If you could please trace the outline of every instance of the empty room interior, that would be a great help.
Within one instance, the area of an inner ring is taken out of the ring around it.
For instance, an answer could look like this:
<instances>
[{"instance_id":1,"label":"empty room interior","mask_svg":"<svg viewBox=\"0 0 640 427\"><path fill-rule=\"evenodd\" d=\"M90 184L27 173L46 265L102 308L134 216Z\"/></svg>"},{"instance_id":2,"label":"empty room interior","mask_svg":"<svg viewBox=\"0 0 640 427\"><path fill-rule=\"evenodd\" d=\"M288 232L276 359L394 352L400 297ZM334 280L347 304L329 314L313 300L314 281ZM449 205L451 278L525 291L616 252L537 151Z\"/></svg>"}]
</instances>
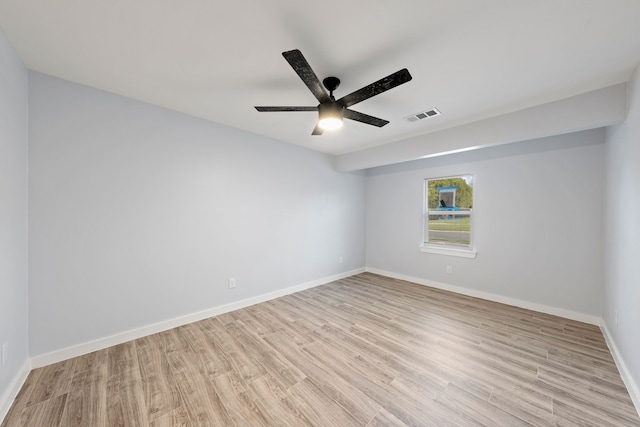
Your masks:
<instances>
[{"instance_id":1,"label":"empty room interior","mask_svg":"<svg viewBox=\"0 0 640 427\"><path fill-rule=\"evenodd\" d=\"M291 0L218 2L153 0L103 2L26 0L1 0L0 7L0 426L274 426L450 426L484 425L640 426L640 2L633 0L430 0L308 3Z\"/></svg>"}]
</instances>

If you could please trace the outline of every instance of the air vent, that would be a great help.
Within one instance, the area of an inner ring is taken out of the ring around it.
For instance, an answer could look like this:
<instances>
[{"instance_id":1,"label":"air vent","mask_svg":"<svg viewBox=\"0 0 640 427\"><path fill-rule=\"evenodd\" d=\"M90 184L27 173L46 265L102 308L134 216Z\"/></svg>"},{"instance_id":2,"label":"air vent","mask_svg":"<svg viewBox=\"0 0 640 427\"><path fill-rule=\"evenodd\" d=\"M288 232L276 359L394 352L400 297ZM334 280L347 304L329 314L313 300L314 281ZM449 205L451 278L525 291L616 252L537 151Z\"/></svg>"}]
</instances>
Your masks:
<instances>
[{"instance_id":1,"label":"air vent","mask_svg":"<svg viewBox=\"0 0 640 427\"><path fill-rule=\"evenodd\" d=\"M413 122L424 119L431 118L441 115L440 111L435 108L433 108L428 110L413 114L405 118L408 122Z\"/></svg>"}]
</instances>

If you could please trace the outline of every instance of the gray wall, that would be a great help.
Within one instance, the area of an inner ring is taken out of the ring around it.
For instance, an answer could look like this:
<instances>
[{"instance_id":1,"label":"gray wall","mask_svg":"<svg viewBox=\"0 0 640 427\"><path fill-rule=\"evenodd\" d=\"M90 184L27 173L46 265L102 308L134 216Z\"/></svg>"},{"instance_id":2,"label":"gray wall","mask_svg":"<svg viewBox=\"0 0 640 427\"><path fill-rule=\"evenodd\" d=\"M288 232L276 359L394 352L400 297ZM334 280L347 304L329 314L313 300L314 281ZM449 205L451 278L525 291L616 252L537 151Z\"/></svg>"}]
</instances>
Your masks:
<instances>
[{"instance_id":1,"label":"gray wall","mask_svg":"<svg viewBox=\"0 0 640 427\"><path fill-rule=\"evenodd\" d=\"M599 317L601 313L602 279L602 245L601 226L602 214L604 131L600 129L575 133L373 169L369 170L366 191L367 215L367 232L366 251L367 267L569 311ZM440 177L467 173L474 174L474 246L478 253L474 260L420 252L419 247L422 238L423 184L425 178ZM452 274L445 273L448 265L452 266Z\"/></svg>"},{"instance_id":2,"label":"gray wall","mask_svg":"<svg viewBox=\"0 0 640 427\"><path fill-rule=\"evenodd\" d=\"M627 120L621 125L607 130L606 139L606 187L604 225L605 247L604 255L605 277L603 319L635 384L635 397L640 400L640 339L640 70L637 68L628 86L629 111ZM615 316L616 309L618 314L618 324L616 327ZM640 405L640 401L636 401L636 405Z\"/></svg>"},{"instance_id":3,"label":"gray wall","mask_svg":"<svg viewBox=\"0 0 640 427\"><path fill-rule=\"evenodd\" d=\"M30 73L30 240L30 349L34 356L183 315L364 267L364 173L335 173L329 156L33 72ZM237 277L237 288L228 290L228 278Z\"/></svg>"},{"instance_id":4,"label":"gray wall","mask_svg":"<svg viewBox=\"0 0 640 427\"><path fill-rule=\"evenodd\" d=\"M28 355L27 318L28 287L27 278L27 183L28 113L27 100L28 88L28 72L0 29L0 347L7 342L7 358L4 366L0 366L0 421L2 417L3 405L2 398L12 391L9 387L27 361Z\"/></svg>"}]
</instances>

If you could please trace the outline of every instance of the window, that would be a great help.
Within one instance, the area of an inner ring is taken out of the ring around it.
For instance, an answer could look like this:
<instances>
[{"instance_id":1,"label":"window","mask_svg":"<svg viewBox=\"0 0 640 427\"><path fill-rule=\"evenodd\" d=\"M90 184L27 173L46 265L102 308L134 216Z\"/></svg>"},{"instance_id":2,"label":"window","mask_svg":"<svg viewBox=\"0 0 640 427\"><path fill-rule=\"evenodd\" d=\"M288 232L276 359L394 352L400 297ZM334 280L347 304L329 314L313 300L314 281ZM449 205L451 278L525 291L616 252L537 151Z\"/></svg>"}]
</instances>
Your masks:
<instances>
[{"instance_id":1,"label":"window","mask_svg":"<svg viewBox=\"0 0 640 427\"><path fill-rule=\"evenodd\" d=\"M477 253L473 250L472 242L473 175L460 175L456 176L430 179L425 179L424 212L424 231L422 251L427 252L474 258Z\"/></svg>"}]
</instances>

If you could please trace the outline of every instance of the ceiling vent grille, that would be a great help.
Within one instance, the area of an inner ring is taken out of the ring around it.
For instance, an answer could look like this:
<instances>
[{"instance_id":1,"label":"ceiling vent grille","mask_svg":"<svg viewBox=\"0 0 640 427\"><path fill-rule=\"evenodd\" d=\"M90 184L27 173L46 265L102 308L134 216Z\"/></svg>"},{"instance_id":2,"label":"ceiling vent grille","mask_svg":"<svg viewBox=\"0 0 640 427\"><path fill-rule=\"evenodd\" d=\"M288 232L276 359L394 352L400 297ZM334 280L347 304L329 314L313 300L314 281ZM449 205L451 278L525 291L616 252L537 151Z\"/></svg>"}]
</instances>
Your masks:
<instances>
[{"instance_id":1,"label":"ceiling vent grille","mask_svg":"<svg viewBox=\"0 0 640 427\"><path fill-rule=\"evenodd\" d=\"M440 111L435 108L433 108L428 110L413 114L404 118L408 121L413 122L418 121L424 119L436 117L440 115L441 115Z\"/></svg>"}]
</instances>

